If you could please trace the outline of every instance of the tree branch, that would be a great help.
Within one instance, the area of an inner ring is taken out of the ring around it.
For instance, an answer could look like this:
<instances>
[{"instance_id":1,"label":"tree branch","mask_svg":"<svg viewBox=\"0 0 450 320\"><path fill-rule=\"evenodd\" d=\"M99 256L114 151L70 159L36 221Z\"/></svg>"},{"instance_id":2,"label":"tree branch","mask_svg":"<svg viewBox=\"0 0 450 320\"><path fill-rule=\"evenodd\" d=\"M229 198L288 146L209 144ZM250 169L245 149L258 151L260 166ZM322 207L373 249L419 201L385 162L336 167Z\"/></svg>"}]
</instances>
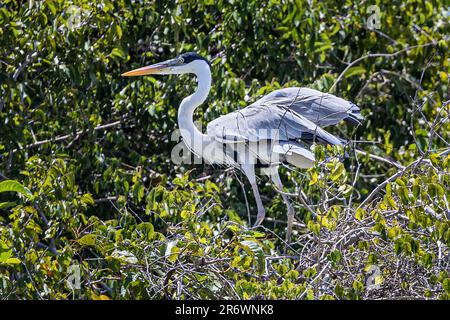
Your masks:
<instances>
[{"instance_id":1,"label":"tree branch","mask_svg":"<svg viewBox=\"0 0 450 320\"><path fill-rule=\"evenodd\" d=\"M368 54L357 59L350 63L342 72L338 77L332 86L329 91L332 92L335 90L336 86L342 79L347 71L352 67L362 61L369 58L373 58L382 57L391 58L396 56L404 52L408 51L412 49L425 47L435 45L437 45L433 42L425 44L407 47L399 51L392 53L382 53Z\"/></svg>"},{"instance_id":2,"label":"tree branch","mask_svg":"<svg viewBox=\"0 0 450 320\"><path fill-rule=\"evenodd\" d=\"M4 158L6 154L14 154L22 150L34 148L48 143L64 141L73 137L76 137L81 135L87 132L89 130L81 130L74 133L64 135L49 139L38 141L20 148L14 149L13 150L4 154L0 155L0 159ZM95 127L94 127L93 131L98 131L105 130L118 126L126 121L126 117L123 118L123 119Z\"/></svg>"}]
</instances>

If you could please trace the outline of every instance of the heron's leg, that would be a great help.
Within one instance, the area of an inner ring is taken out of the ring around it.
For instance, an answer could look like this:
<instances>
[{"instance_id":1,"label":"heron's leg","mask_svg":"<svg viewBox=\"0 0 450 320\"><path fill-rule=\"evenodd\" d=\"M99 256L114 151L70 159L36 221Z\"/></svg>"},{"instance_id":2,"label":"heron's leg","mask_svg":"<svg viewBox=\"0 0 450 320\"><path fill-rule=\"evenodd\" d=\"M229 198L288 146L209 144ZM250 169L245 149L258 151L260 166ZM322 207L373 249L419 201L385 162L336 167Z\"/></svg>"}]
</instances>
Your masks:
<instances>
[{"instance_id":1,"label":"heron's leg","mask_svg":"<svg viewBox=\"0 0 450 320\"><path fill-rule=\"evenodd\" d=\"M295 214L294 209L287 196L286 194L280 193L285 204L287 208L287 221L286 242L288 243L290 242L294 217ZM277 167L272 167L267 170L266 169L266 174L270 175L272 181L278 190L279 191L283 192L283 185L280 178Z\"/></svg>"},{"instance_id":2,"label":"heron's leg","mask_svg":"<svg viewBox=\"0 0 450 320\"><path fill-rule=\"evenodd\" d=\"M254 226L257 226L261 224L265 217L265 209L262 202L257 185L256 180L255 168L253 164L244 164L246 165L242 165L242 169L247 177L251 185L258 210L256 222L255 222Z\"/></svg>"}]
</instances>

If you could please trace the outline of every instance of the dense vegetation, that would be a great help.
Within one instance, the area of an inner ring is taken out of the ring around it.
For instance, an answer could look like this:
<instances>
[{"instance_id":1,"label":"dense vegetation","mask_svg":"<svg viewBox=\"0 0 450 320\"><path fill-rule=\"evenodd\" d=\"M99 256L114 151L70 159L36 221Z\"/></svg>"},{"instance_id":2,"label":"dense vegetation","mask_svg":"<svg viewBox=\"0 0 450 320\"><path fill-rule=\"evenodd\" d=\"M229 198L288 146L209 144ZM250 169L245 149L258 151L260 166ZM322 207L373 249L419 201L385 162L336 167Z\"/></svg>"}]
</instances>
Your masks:
<instances>
[{"instance_id":1,"label":"dense vegetation","mask_svg":"<svg viewBox=\"0 0 450 320\"><path fill-rule=\"evenodd\" d=\"M443 1L281 1L224 1L66 0L28 1L2 0L0 7L0 297L10 299L155 299L204 298L273 299L450 298L450 198L449 13ZM329 130L349 140L344 161L322 161L336 154L343 159L344 149L315 147L317 165L306 172L283 167L283 179L297 211L293 241L284 252L286 211L280 196L263 177L260 182L268 217L261 228L250 229L247 205L253 222L257 211L246 181L240 172L203 165L171 163L171 149L180 141L170 138L177 125L177 108L182 98L193 92L196 80L189 76L122 78L122 72L172 57L185 51L196 51L213 61L213 89L206 103L196 115L203 125L217 116L245 106L276 87L299 85L337 94L358 104L367 120L356 129L344 124ZM379 7L378 29L369 28L372 4ZM74 280L79 272L80 286Z\"/></svg>"}]
</instances>

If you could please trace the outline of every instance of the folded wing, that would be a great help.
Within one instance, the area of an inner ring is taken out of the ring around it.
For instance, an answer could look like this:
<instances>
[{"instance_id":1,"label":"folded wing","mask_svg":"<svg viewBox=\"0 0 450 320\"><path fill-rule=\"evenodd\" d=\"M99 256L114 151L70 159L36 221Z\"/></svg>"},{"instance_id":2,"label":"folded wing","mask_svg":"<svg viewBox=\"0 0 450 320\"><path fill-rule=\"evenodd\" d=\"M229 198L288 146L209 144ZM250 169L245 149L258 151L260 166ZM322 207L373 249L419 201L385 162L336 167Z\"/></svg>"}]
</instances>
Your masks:
<instances>
[{"instance_id":1,"label":"folded wing","mask_svg":"<svg viewBox=\"0 0 450 320\"><path fill-rule=\"evenodd\" d=\"M336 124L343 120L355 125L360 123L360 121L364 119L360 113L359 107L353 103L328 93L324 93L310 88L291 87L273 91L255 102L250 106L275 106L284 107L294 111L303 116L312 122L322 127Z\"/></svg>"},{"instance_id":2,"label":"folded wing","mask_svg":"<svg viewBox=\"0 0 450 320\"><path fill-rule=\"evenodd\" d=\"M299 140L310 143L315 141L327 144L342 144L342 140L327 132L319 126L298 113L293 109L278 105L273 104L263 105L258 105L252 104L246 108L227 114L216 119L209 123L207 127L207 134L213 137L218 141L224 143L247 142L257 142L263 140L271 140L286 141Z\"/></svg>"}]
</instances>

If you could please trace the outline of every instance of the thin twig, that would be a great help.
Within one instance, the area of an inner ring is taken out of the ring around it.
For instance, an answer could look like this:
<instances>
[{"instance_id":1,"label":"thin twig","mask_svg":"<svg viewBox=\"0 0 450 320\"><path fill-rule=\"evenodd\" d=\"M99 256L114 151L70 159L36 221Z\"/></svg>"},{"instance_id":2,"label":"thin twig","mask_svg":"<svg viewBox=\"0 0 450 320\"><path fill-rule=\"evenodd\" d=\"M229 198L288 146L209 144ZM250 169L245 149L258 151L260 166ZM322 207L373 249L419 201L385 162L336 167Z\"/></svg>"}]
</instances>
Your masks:
<instances>
[{"instance_id":1,"label":"thin twig","mask_svg":"<svg viewBox=\"0 0 450 320\"><path fill-rule=\"evenodd\" d=\"M54 142L59 142L64 141L75 136L75 137L83 134L88 131L87 128L86 130L82 130L78 131L75 133L68 134L49 139L42 140L25 146L20 148L14 149L4 154L0 155L0 159L4 158L6 154L10 154L9 155L17 153L17 152L22 150L34 148L42 145ZM118 126L122 124L126 121L126 117L123 118L123 119L95 127L93 129L94 131L98 131L105 130Z\"/></svg>"},{"instance_id":2,"label":"thin twig","mask_svg":"<svg viewBox=\"0 0 450 320\"><path fill-rule=\"evenodd\" d=\"M433 42L421 45L416 45L407 47L399 51L392 53L382 53L368 54L357 59L351 62L341 73L336 80L332 86L329 91L332 92L334 91L337 85L342 79L347 71L352 67L362 61L369 58L375 58L380 57L391 58L396 56L407 51L417 48L419 48L437 45Z\"/></svg>"}]
</instances>

